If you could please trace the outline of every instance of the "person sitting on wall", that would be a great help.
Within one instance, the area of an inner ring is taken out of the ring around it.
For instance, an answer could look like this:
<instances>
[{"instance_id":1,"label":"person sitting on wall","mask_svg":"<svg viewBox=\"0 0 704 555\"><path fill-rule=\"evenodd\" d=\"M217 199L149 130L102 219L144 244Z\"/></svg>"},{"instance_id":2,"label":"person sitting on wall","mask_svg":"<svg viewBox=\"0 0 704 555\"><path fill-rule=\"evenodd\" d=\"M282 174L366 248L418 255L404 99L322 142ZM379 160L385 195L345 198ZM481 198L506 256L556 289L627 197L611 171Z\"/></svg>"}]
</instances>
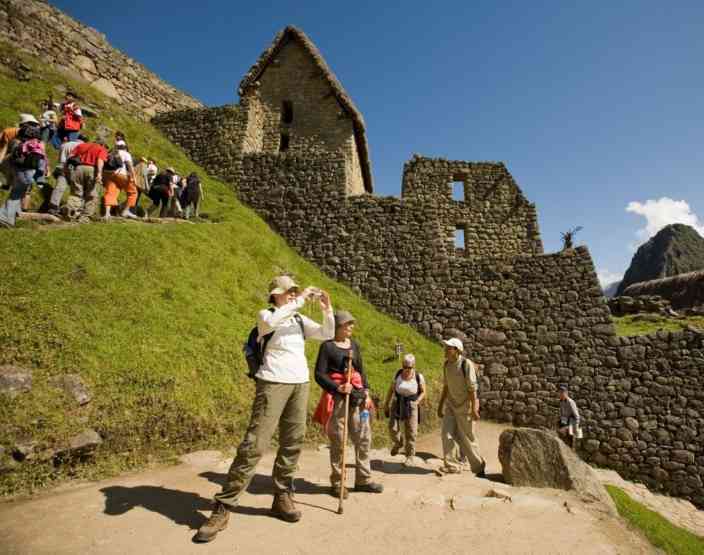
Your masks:
<instances>
[{"instance_id":1,"label":"person sitting on wall","mask_svg":"<svg viewBox=\"0 0 704 555\"><path fill-rule=\"evenodd\" d=\"M582 439L582 431L580 425L581 420L578 408L576 402L569 396L568 387L565 383L558 387L560 402L560 415L558 425L558 431L560 436L567 445L576 449L576 440Z\"/></svg>"}]
</instances>

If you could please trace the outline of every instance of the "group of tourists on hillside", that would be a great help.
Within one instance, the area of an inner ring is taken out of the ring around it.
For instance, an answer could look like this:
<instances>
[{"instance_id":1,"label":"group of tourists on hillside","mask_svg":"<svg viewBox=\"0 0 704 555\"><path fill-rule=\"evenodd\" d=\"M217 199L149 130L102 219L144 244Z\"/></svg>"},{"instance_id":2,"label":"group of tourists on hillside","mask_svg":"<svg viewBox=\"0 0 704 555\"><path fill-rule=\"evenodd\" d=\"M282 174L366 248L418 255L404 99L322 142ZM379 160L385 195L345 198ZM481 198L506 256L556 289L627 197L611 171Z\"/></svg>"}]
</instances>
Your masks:
<instances>
[{"instance_id":1,"label":"group of tourists on hillside","mask_svg":"<svg viewBox=\"0 0 704 555\"><path fill-rule=\"evenodd\" d=\"M67 92L64 101L58 105L58 115L51 99L46 102L45 110L38 120L33 114L20 114L20 122L14 127L5 128L0 134L0 176L4 181L4 188L9 190L9 196L0 208L0 226L13 227L19 214L30 209L31 192L35 185L39 187L44 200L38 210L72 221L83 223L91 221L97 214L101 197L103 206L102 219L107 221L116 216L131 219L138 218L137 207L142 194L151 200L151 205L144 213L144 218L156 215L189 218L198 216L200 204L204 197L202 184L196 172L182 178L171 166L160 172L154 160L132 156L124 133L116 131L109 148L105 139L89 140L83 133L84 115L74 93ZM56 150L59 163L50 172L47 145ZM125 193L124 202L118 203L120 193ZM68 188L70 194L64 204L63 199ZM54 179L54 187L48 181Z\"/></svg>"},{"instance_id":2,"label":"group of tourists on hillside","mask_svg":"<svg viewBox=\"0 0 704 555\"><path fill-rule=\"evenodd\" d=\"M330 441L330 494L342 501L347 497L344 456L347 436L353 444L355 457L354 492L382 493L383 485L373 480L370 457L372 434L370 416L374 409L360 345L353 338L356 320L350 312L342 310L334 312L329 294L315 287L300 288L293 278L284 275L274 278L269 287L269 308L258 312L257 323L245 345L250 374L257 383L249 424L221 491L215 495L213 512L194 537L195 541L208 542L227 526L231 510L237 506L274 434L278 430L278 449L273 468L274 497L271 514L288 522L296 522L303 516L294 504L294 476L305 437L309 389L309 370L305 354L305 339L321 341L314 372L315 380L323 391L312 419L323 427ZM465 355L462 340L451 338L444 341L443 387L437 413L441 420L443 463L439 473L459 473L468 466L479 477L485 477L486 463L481 454L475 433L475 424L480 418L477 366ZM390 454L397 455L403 448L405 455L404 466L413 466L421 405L426 396L426 380L417 369L414 354L405 354L401 367L392 378L384 402L384 411L389 418L389 430L393 444ZM561 390L560 431L578 422L579 415L565 388ZM307 302L317 302L322 310L322 324L298 312Z\"/></svg>"}]
</instances>

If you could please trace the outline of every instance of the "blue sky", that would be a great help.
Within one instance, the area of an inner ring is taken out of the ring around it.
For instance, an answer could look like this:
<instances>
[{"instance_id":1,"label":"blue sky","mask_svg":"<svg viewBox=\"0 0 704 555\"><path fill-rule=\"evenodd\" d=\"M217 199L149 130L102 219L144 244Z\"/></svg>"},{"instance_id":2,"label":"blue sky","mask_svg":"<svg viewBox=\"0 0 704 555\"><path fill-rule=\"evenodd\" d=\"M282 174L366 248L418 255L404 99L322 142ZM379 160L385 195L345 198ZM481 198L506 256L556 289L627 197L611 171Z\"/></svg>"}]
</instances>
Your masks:
<instances>
[{"instance_id":1,"label":"blue sky","mask_svg":"<svg viewBox=\"0 0 704 555\"><path fill-rule=\"evenodd\" d=\"M704 229L704 1L542 2L417 2L276 2L246 3L206 0L198 2L122 1L118 7L97 9L93 0L54 1L55 5L107 35L109 41L175 85L211 106L235 102L237 83L282 26L297 24L313 39L366 118L377 194L400 194L401 166L414 153L455 159L504 161L529 199L537 204L546 252L559 249L561 232L578 225L585 227L576 239L590 248L599 272L622 273L629 264L634 246L667 223L682 221Z\"/></svg>"}]
</instances>

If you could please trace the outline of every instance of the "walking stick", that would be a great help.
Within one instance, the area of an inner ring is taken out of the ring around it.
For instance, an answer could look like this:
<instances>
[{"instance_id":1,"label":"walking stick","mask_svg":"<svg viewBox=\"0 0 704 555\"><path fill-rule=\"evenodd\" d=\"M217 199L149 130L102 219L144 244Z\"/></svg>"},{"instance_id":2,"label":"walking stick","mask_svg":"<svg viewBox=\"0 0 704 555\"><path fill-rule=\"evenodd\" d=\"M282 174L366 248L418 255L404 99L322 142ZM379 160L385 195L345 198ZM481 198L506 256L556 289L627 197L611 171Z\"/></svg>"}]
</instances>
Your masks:
<instances>
[{"instance_id":1,"label":"walking stick","mask_svg":"<svg viewBox=\"0 0 704 555\"><path fill-rule=\"evenodd\" d=\"M343 514L343 505L346 477L346 463L345 459L347 438L348 434L348 425L349 403L350 394L348 392L345 396L345 404L342 448L341 465L341 478L339 496L338 514ZM346 384L350 385L352 376L352 347L350 347L350 354L346 371Z\"/></svg>"}]
</instances>

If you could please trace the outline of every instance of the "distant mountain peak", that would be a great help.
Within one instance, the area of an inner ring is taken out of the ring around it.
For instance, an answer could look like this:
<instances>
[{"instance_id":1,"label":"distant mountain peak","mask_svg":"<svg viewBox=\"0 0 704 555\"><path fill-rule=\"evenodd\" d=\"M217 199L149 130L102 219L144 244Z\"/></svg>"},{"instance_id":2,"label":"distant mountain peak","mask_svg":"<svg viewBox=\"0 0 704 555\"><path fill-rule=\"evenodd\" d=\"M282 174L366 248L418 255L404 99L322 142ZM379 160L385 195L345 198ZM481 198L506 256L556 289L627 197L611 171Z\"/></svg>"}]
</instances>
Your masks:
<instances>
[{"instance_id":1,"label":"distant mountain peak","mask_svg":"<svg viewBox=\"0 0 704 555\"><path fill-rule=\"evenodd\" d=\"M680 274L704 269L704 238L692 226L677 223L665 226L646 242L638 248L625 275L618 288L617 295L621 295L628 286L635 283L668 277Z\"/></svg>"}]
</instances>

